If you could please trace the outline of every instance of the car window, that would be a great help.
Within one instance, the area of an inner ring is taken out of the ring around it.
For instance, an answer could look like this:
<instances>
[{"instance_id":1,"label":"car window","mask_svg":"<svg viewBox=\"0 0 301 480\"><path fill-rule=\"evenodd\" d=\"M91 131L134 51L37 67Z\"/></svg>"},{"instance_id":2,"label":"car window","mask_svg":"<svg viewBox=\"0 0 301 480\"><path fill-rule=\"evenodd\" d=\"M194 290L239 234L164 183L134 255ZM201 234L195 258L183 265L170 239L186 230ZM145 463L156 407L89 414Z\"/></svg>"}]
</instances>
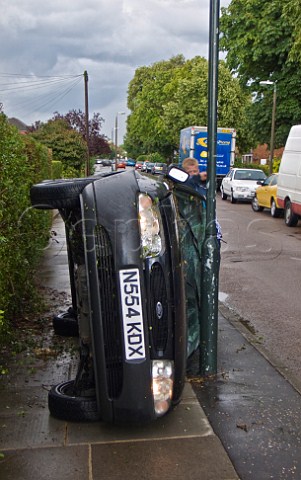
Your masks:
<instances>
[{"instance_id":1,"label":"car window","mask_svg":"<svg viewBox=\"0 0 301 480\"><path fill-rule=\"evenodd\" d=\"M267 177L269 178L266 178L262 184L264 186L270 185L272 180L271 177Z\"/></svg>"},{"instance_id":2,"label":"car window","mask_svg":"<svg viewBox=\"0 0 301 480\"><path fill-rule=\"evenodd\" d=\"M270 185L272 186L277 185L278 177L277 175L273 175L272 181L271 181Z\"/></svg>"},{"instance_id":3,"label":"car window","mask_svg":"<svg viewBox=\"0 0 301 480\"><path fill-rule=\"evenodd\" d=\"M235 180L263 180L267 177L266 176L263 171L253 170L237 170L234 176Z\"/></svg>"}]
</instances>

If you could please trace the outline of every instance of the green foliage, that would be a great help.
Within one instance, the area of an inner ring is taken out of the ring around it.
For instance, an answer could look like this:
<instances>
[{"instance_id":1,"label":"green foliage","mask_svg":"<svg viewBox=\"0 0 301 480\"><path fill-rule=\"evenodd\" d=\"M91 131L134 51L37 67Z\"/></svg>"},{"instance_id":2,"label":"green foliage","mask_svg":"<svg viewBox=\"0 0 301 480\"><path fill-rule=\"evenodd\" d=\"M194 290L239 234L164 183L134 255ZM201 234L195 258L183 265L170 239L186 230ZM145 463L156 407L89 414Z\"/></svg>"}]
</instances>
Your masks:
<instances>
[{"instance_id":1,"label":"green foliage","mask_svg":"<svg viewBox=\"0 0 301 480\"><path fill-rule=\"evenodd\" d=\"M281 160L282 159L277 159L277 158L273 160L273 173L278 173L279 171Z\"/></svg>"},{"instance_id":2,"label":"green foliage","mask_svg":"<svg viewBox=\"0 0 301 480\"><path fill-rule=\"evenodd\" d=\"M208 79L208 61L204 58L198 57L185 61L184 57L180 55L167 61L162 61L147 67L141 67L137 69L128 89L128 103L131 113L128 118L125 147L129 155L136 157L141 154L149 154L156 151L166 160L172 161L174 152L178 149L180 130L190 125L207 125L208 105L207 101ZM247 93L242 90L237 79L233 78L225 63L221 62L219 68L219 103L218 122L220 126L235 128L238 132L238 142L243 141L247 144L249 140L245 111L251 101Z\"/></svg>"},{"instance_id":3,"label":"green foliage","mask_svg":"<svg viewBox=\"0 0 301 480\"><path fill-rule=\"evenodd\" d=\"M29 193L31 185L51 176L50 159L49 151L30 137L20 135L16 128L9 125L5 116L0 113L0 168L1 176L0 199L0 229L1 233L0 242L0 286L1 310L5 311L6 319L11 320L15 316L24 313L30 308L35 297L33 281L34 268L47 239L50 222L49 212L36 210L31 207Z\"/></svg>"},{"instance_id":4,"label":"green foliage","mask_svg":"<svg viewBox=\"0 0 301 480\"><path fill-rule=\"evenodd\" d=\"M267 165L263 165L251 163L244 163L240 160L242 159L236 159L234 163L234 167L237 168L259 169L260 169L267 175L269 175L269 166Z\"/></svg>"},{"instance_id":5,"label":"green foliage","mask_svg":"<svg viewBox=\"0 0 301 480\"><path fill-rule=\"evenodd\" d=\"M0 348L4 346L10 341L11 335L11 331L9 323L5 317L4 314L5 312L2 310L0 310ZM1 366L0 364L0 368L1 370Z\"/></svg>"},{"instance_id":6,"label":"green foliage","mask_svg":"<svg viewBox=\"0 0 301 480\"><path fill-rule=\"evenodd\" d=\"M58 119L56 120L50 120L45 124L44 124L37 130L32 133L32 136L40 142L52 150L53 160L62 162L64 170L71 167L76 171L75 177L80 175L81 170L85 164L87 156L87 145L80 133L72 129L64 119Z\"/></svg>"},{"instance_id":7,"label":"green foliage","mask_svg":"<svg viewBox=\"0 0 301 480\"><path fill-rule=\"evenodd\" d=\"M150 159L149 155L147 155L141 154L143 155L139 155L136 160L136 163L143 163L147 161L150 161Z\"/></svg>"},{"instance_id":8,"label":"green foliage","mask_svg":"<svg viewBox=\"0 0 301 480\"><path fill-rule=\"evenodd\" d=\"M284 4L283 9L283 16L284 18L292 28L293 32L292 33L293 44L291 49L289 55L290 60L301 62L301 5L299 0L289 0Z\"/></svg>"},{"instance_id":9,"label":"green foliage","mask_svg":"<svg viewBox=\"0 0 301 480\"><path fill-rule=\"evenodd\" d=\"M301 111L301 63L293 63L293 60L300 60L301 30L301 8L299 0L232 0L228 8L222 8L220 27L222 35L220 43L221 49L227 52L226 61L227 65L232 72L236 74L242 86L253 93L253 101L251 106L247 111L246 122L249 126L249 132L255 143L269 143L270 139L273 86L260 85L261 81L270 80L277 84L277 102L275 132L275 146L280 147L284 145L290 128L293 124L300 123Z\"/></svg>"},{"instance_id":10,"label":"green foliage","mask_svg":"<svg viewBox=\"0 0 301 480\"><path fill-rule=\"evenodd\" d=\"M163 156L157 152L153 153L152 152L149 156L149 161L155 163L165 163L165 160Z\"/></svg>"},{"instance_id":11,"label":"green foliage","mask_svg":"<svg viewBox=\"0 0 301 480\"><path fill-rule=\"evenodd\" d=\"M52 161L51 165L52 167L52 174L51 178L54 179L58 179L62 178L62 171L63 173L62 166L62 162L60 161Z\"/></svg>"},{"instance_id":12,"label":"green foliage","mask_svg":"<svg viewBox=\"0 0 301 480\"><path fill-rule=\"evenodd\" d=\"M108 156L111 152L111 150L106 137L99 132L101 132L102 124L104 120L99 113L94 113L92 118L89 119L89 152L90 156L97 155L104 155ZM82 138L86 141L86 122L85 113L80 110L70 110L66 115L62 115L56 112L52 120L58 120L60 119L66 121L70 128L77 132L81 134Z\"/></svg>"}]
</instances>

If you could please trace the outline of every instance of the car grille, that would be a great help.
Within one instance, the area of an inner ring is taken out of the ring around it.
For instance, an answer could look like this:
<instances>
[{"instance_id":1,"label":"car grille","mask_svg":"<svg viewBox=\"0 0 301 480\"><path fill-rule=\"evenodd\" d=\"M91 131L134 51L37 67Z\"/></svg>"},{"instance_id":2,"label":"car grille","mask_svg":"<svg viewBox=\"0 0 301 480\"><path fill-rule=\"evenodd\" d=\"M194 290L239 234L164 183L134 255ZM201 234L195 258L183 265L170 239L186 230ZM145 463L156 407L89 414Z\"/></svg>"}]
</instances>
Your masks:
<instances>
[{"instance_id":1,"label":"car grille","mask_svg":"<svg viewBox=\"0 0 301 480\"><path fill-rule=\"evenodd\" d=\"M104 227L98 226L95 233L96 245L96 252L99 284L99 288L104 339L105 355L107 378L107 385L109 397L113 399L118 397L121 392L123 379L122 358L121 320L116 307L117 296L116 279L111 243L108 235Z\"/></svg>"},{"instance_id":2,"label":"car grille","mask_svg":"<svg viewBox=\"0 0 301 480\"><path fill-rule=\"evenodd\" d=\"M151 268L150 279L150 324L151 328L150 330L151 344L158 356L162 355L166 347L168 336L168 307L166 285L163 270L159 263L155 263Z\"/></svg>"}]
</instances>

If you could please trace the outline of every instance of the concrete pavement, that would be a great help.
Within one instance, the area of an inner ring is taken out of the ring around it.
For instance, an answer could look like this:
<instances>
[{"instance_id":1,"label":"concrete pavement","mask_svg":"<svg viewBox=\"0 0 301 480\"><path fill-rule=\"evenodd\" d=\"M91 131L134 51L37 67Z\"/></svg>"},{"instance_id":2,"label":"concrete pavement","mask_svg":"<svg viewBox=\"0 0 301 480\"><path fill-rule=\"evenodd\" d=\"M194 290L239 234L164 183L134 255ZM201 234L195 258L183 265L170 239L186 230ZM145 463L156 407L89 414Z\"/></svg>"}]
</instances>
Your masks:
<instances>
[{"instance_id":1,"label":"concrete pavement","mask_svg":"<svg viewBox=\"0 0 301 480\"><path fill-rule=\"evenodd\" d=\"M235 480L239 479L231 462L220 440L214 432L189 383L186 384L182 401L173 412L153 423L142 427L122 427L101 423L74 423L57 420L49 415L47 404L47 393L51 385L73 378L76 353L72 339L53 355L53 338L49 338L40 346L36 343L32 351L19 354L11 361L9 375L5 375L0 384L0 480L61 480L136 479L169 480L174 479L201 480ZM45 251L39 274L39 280L46 291L59 300L63 300L62 310L66 309L66 303L71 304L69 278L64 227L60 218L57 214L54 218L53 229L55 235Z\"/></svg>"}]
</instances>

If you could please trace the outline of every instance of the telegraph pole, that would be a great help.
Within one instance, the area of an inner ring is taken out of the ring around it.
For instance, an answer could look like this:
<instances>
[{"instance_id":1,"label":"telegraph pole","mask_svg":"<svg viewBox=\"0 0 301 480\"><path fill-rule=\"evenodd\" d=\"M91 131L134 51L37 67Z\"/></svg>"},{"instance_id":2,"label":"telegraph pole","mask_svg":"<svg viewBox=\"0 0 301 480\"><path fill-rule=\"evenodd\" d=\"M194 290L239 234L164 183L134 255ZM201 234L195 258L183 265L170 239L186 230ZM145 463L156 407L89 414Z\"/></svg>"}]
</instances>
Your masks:
<instances>
[{"instance_id":1,"label":"telegraph pole","mask_svg":"<svg viewBox=\"0 0 301 480\"><path fill-rule=\"evenodd\" d=\"M85 99L85 123L86 133L87 153L87 157L86 161L85 172L86 176L90 176L90 164L89 143L89 120L88 99L88 74L86 70L84 73Z\"/></svg>"}]
</instances>

